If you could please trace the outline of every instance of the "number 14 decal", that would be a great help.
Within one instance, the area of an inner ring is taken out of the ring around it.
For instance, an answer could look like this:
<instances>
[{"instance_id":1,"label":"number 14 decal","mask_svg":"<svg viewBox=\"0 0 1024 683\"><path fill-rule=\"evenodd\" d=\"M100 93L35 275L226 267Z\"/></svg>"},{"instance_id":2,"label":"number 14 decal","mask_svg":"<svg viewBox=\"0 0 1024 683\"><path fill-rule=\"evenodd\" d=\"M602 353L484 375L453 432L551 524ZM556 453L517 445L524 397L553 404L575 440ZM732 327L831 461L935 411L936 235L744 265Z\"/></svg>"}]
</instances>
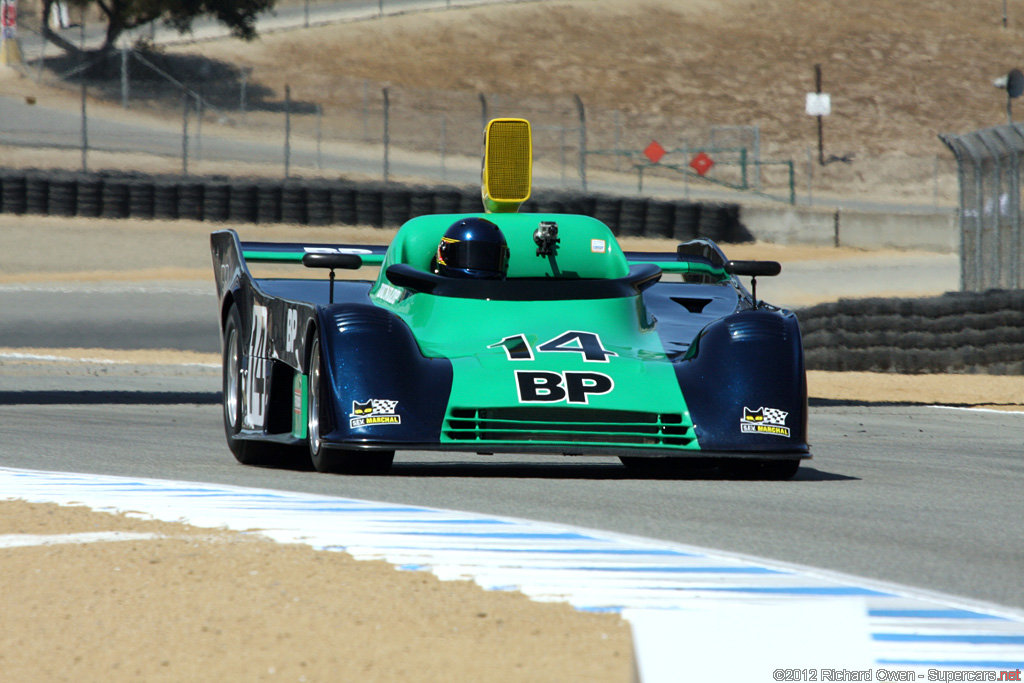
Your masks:
<instances>
[{"instance_id":1,"label":"number 14 decal","mask_svg":"<svg viewBox=\"0 0 1024 683\"><path fill-rule=\"evenodd\" d=\"M597 334L579 331L567 331L562 334L537 346L536 351L541 352L569 352L582 354L584 362L595 362L608 363L610 356L618 356L616 352L606 349ZM533 351L525 335L520 334L507 337L498 342L487 347L492 348L503 347L509 361L528 361L534 359Z\"/></svg>"}]
</instances>

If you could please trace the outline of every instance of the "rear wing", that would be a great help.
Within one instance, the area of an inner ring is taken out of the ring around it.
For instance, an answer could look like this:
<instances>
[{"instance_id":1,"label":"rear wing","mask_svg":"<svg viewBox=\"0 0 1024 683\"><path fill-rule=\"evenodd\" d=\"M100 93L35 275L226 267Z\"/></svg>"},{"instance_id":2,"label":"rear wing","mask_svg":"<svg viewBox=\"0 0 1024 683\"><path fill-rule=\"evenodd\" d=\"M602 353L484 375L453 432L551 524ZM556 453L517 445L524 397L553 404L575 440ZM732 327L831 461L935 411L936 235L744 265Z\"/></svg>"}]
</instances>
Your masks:
<instances>
[{"instance_id":1,"label":"rear wing","mask_svg":"<svg viewBox=\"0 0 1024 683\"><path fill-rule=\"evenodd\" d=\"M258 263L291 263L302 264L304 257L308 254L333 255L351 255L359 257L361 266L380 266L389 247L381 245L348 245L313 243L288 243L244 241L240 242L243 259L247 262Z\"/></svg>"},{"instance_id":2,"label":"rear wing","mask_svg":"<svg viewBox=\"0 0 1024 683\"><path fill-rule=\"evenodd\" d=\"M729 279L730 275L726 269L726 256L712 240L698 239L688 242L679 244L675 252L651 252L629 251L623 252L630 265L648 263L658 266L664 273L701 275L710 277L714 281L723 281Z\"/></svg>"}]
</instances>

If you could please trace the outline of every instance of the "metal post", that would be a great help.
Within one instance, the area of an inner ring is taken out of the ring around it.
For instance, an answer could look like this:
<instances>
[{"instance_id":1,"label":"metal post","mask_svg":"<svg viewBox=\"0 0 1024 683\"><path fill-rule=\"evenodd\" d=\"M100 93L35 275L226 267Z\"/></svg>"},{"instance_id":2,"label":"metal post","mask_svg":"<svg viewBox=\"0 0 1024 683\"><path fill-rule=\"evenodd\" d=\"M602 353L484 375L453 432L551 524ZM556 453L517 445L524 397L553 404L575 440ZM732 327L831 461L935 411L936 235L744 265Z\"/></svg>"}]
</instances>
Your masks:
<instances>
[{"instance_id":1,"label":"metal post","mask_svg":"<svg viewBox=\"0 0 1024 683\"><path fill-rule=\"evenodd\" d=\"M288 178L290 174L290 116L291 110L290 85L285 85L285 132L284 155L284 177Z\"/></svg>"},{"instance_id":2,"label":"metal post","mask_svg":"<svg viewBox=\"0 0 1024 683\"><path fill-rule=\"evenodd\" d=\"M305 0L304 5L304 27L309 29L309 0Z\"/></svg>"},{"instance_id":3,"label":"metal post","mask_svg":"<svg viewBox=\"0 0 1024 683\"><path fill-rule=\"evenodd\" d=\"M389 151L390 143L389 120L389 89L384 87L383 91L383 180L386 184L389 180Z\"/></svg>"},{"instance_id":4,"label":"metal post","mask_svg":"<svg viewBox=\"0 0 1024 683\"><path fill-rule=\"evenodd\" d=\"M587 179L586 174L587 152L587 136L585 110L581 99L577 93L573 95L577 107L579 119L579 172L582 190L585 194L587 191Z\"/></svg>"},{"instance_id":5,"label":"metal post","mask_svg":"<svg viewBox=\"0 0 1024 683\"><path fill-rule=\"evenodd\" d=\"M87 88L84 77L81 83L81 144L82 148L81 152L82 172L88 172L87 159L88 144L87 125L87 112L86 108L87 94Z\"/></svg>"},{"instance_id":6,"label":"metal post","mask_svg":"<svg viewBox=\"0 0 1024 683\"><path fill-rule=\"evenodd\" d=\"M807 206L813 206L813 187L812 183L813 177L813 155L812 151L809 147L807 150Z\"/></svg>"},{"instance_id":7,"label":"metal post","mask_svg":"<svg viewBox=\"0 0 1024 683\"><path fill-rule=\"evenodd\" d=\"M182 169L182 176L188 176L188 126L189 104L189 96L187 92L183 91L182 95L183 107L183 125L182 144L183 148L182 159L183 164Z\"/></svg>"},{"instance_id":8,"label":"metal post","mask_svg":"<svg viewBox=\"0 0 1024 683\"><path fill-rule=\"evenodd\" d=\"M128 57L128 48L121 48L121 87L122 109L129 109L128 99L129 101L129 85L128 72L129 68Z\"/></svg>"},{"instance_id":9,"label":"metal post","mask_svg":"<svg viewBox=\"0 0 1024 683\"><path fill-rule=\"evenodd\" d=\"M1012 140L1008 138L1013 129L1012 125L1006 129L994 129L994 134L1003 145L1008 157L1009 166L1007 170L1007 180L1006 189L1008 197L1007 216L1007 227L1010 233L1009 238L1005 241L1001 236L999 248L1001 254L1008 252L1007 261L1008 273L1004 286L1008 288L1020 288L1019 268L1020 260L1019 244L1021 220L1020 203L1021 155Z\"/></svg>"},{"instance_id":10,"label":"metal post","mask_svg":"<svg viewBox=\"0 0 1024 683\"><path fill-rule=\"evenodd\" d=\"M322 106L319 104L316 105L317 110L316 125L316 169L322 169L322 156L321 152L322 134Z\"/></svg>"},{"instance_id":11,"label":"metal post","mask_svg":"<svg viewBox=\"0 0 1024 683\"><path fill-rule=\"evenodd\" d=\"M363 141L369 141L368 124L369 115L368 110L368 79L363 78Z\"/></svg>"},{"instance_id":12,"label":"metal post","mask_svg":"<svg viewBox=\"0 0 1024 683\"><path fill-rule=\"evenodd\" d=\"M442 114L441 127L441 145L440 152L442 180L447 181L446 164L446 114Z\"/></svg>"},{"instance_id":13,"label":"metal post","mask_svg":"<svg viewBox=\"0 0 1024 683\"><path fill-rule=\"evenodd\" d=\"M481 105L481 130L486 130L488 122L488 105L486 97L483 93L479 93L479 98Z\"/></svg>"},{"instance_id":14,"label":"metal post","mask_svg":"<svg viewBox=\"0 0 1024 683\"><path fill-rule=\"evenodd\" d=\"M197 123L196 130L196 144L195 157L197 161L202 161L202 126L205 107L204 100L197 95L196 100Z\"/></svg>"},{"instance_id":15,"label":"metal post","mask_svg":"<svg viewBox=\"0 0 1024 683\"><path fill-rule=\"evenodd\" d=\"M819 115L817 117L818 147L818 160L820 165L824 166L823 139L823 116ZM820 95L822 92L822 73L821 64L815 64L815 81L816 93Z\"/></svg>"}]
</instances>

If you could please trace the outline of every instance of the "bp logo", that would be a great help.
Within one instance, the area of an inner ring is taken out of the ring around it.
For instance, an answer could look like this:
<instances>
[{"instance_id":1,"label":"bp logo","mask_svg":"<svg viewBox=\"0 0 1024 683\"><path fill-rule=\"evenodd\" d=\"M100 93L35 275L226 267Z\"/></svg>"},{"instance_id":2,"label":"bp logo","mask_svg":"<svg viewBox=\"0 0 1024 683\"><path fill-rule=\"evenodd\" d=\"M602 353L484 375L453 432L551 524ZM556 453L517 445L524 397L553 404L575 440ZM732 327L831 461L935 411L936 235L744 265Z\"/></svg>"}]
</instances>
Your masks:
<instances>
[{"instance_id":1,"label":"bp logo","mask_svg":"<svg viewBox=\"0 0 1024 683\"><path fill-rule=\"evenodd\" d=\"M396 412L398 401L393 400L372 399L364 402L353 401L350 417L350 428L355 428L367 426L401 424L401 418Z\"/></svg>"},{"instance_id":2,"label":"bp logo","mask_svg":"<svg viewBox=\"0 0 1024 683\"><path fill-rule=\"evenodd\" d=\"M789 412L767 407L761 407L755 410L744 407L740 423L741 433L752 433L774 435L789 438L791 433L790 428L785 425Z\"/></svg>"}]
</instances>

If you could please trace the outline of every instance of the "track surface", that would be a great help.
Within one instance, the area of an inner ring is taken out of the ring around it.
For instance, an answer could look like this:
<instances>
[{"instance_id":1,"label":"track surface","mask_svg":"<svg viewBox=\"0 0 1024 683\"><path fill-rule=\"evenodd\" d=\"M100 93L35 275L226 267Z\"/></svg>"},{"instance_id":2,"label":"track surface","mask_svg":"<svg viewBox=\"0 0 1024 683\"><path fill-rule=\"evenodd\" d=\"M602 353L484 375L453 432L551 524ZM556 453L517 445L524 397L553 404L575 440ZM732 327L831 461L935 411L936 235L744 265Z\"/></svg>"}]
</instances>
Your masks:
<instances>
[{"instance_id":1,"label":"track surface","mask_svg":"<svg viewBox=\"0 0 1024 683\"><path fill-rule=\"evenodd\" d=\"M389 477L345 477L237 465L224 444L219 405L220 375L217 367L105 365L11 364L0 357L0 466L188 480L301 491L552 521L716 548L805 564L1024 608L1024 529L1024 462L1021 445L1024 414L954 410L920 406L812 403L810 435L814 457L791 482L724 481L707 476L686 480L635 479L613 458L460 456L401 451ZM127 286L0 287L0 346L218 349L214 296L204 286L180 283L133 293Z\"/></svg>"},{"instance_id":2,"label":"track surface","mask_svg":"<svg viewBox=\"0 0 1024 683\"><path fill-rule=\"evenodd\" d=\"M1024 516L1024 466L1019 455L1024 415L962 411L924 407L818 406L811 413L811 434L815 457L792 482L748 482L698 478L690 480L633 479L615 460L529 457L467 457L401 451L389 477L347 477L247 467L236 464L224 446L217 392L219 378L213 370L191 377L114 377L103 381L67 382L62 395L33 387L53 388L45 376L4 377L0 393L0 424L6 425L0 447L0 464L14 467L189 480L310 492L498 514L572 524L718 548L811 565L1024 608L1020 569L1024 564L1024 544L1019 520ZM120 390L131 384L138 393L131 397L97 390L104 383Z\"/></svg>"}]
</instances>

